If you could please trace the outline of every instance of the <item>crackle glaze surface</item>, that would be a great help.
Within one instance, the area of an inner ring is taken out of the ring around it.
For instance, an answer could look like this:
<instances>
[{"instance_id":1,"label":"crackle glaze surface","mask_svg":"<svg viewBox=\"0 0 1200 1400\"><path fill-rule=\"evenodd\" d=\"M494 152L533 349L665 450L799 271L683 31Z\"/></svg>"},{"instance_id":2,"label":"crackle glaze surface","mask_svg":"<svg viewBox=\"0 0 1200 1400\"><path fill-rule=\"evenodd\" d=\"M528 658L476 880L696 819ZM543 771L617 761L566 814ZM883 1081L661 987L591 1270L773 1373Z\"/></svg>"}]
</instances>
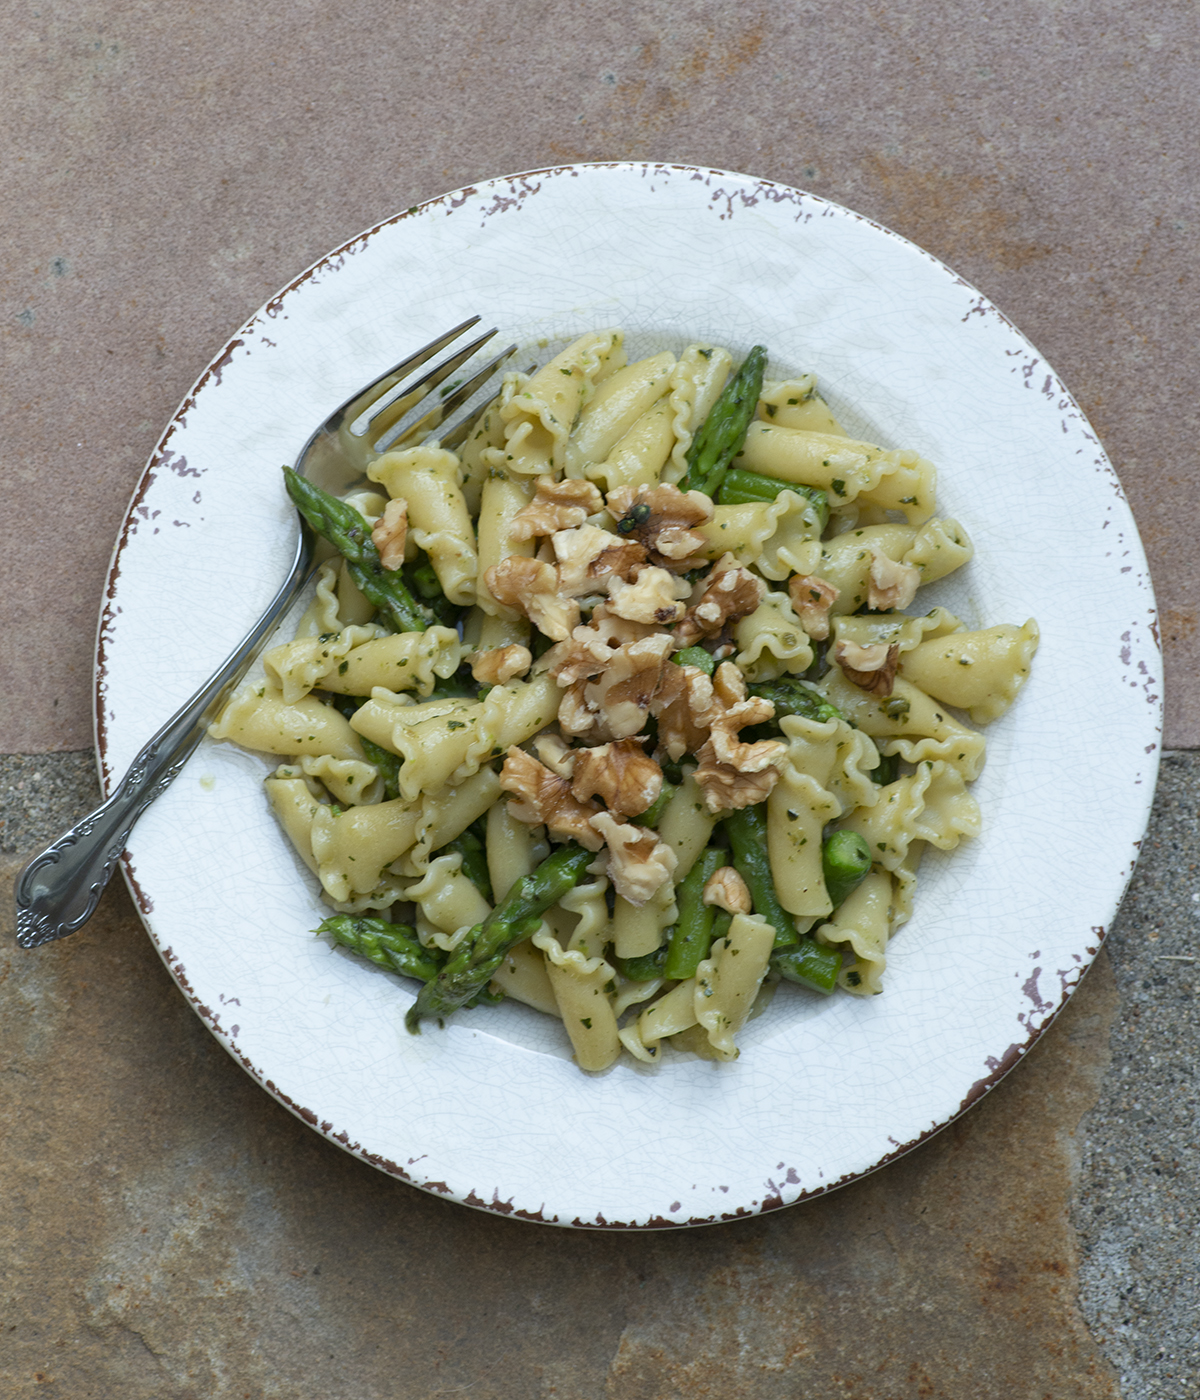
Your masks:
<instances>
[{"instance_id":1,"label":"crackle glaze surface","mask_svg":"<svg viewBox=\"0 0 1200 1400\"><path fill-rule=\"evenodd\" d=\"M939 513L962 521L977 545L973 564L925 593L980 627L1036 616L1043 635L1032 678L1012 712L988 730L989 763L976 786L985 834L949 857L926 856L914 917L891 944L884 996L817 1001L785 988L741 1036L742 1058L727 1066L683 1059L581 1075L556 1024L514 1005L476 1010L413 1039L401 1027L409 988L307 936L322 912L311 880L275 827L260 789L266 763L230 747L205 744L133 833L125 870L152 938L185 995L247 1072L317 1130L387 1172L467 1204L557 1225L663 1227L710 1223L788 1205L874 1169L947 1124L1017 1062L1063 1004L1091 961L1131 874L1154 788L1161 709L1155 607L1140 543L1116 478L1082 413L1034 348L982 296L917 247L852 213L794 189L718 171L633 164L565 167L475 185L405 213L331 254L261 310L230 343L182 406L142 479L114 557L97 650L97 742L110 788L149 734L223 658L270 598L290 556L294 525L278 476L321 418L403 354L476 311L533 356L590 327L623 325L634 353L709 336L739 354L760 340L770 347L773 373L814 370L836 413L855 436L918 450L940 466Z\"/></svg>"}]
</instances>

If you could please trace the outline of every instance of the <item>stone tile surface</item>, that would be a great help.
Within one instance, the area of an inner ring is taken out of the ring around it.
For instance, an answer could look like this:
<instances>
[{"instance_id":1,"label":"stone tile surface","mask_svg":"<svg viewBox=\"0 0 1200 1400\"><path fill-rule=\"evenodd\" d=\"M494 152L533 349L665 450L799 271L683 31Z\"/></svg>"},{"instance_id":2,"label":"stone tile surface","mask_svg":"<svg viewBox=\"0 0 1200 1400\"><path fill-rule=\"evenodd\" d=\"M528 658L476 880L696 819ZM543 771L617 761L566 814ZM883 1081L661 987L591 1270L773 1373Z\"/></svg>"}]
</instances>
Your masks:
<instances>
[{"instance_id":1,"label":"stone tile surface","mask_svg":"<svg viewBox=\"0 0 1200 1400\"><path fill-rule=\"evenodd\" d=\"M614 1397L808 1395L880 1400L920 1396L1123 1396L1127 1400L1188 1400L1200 1391L1200 1127L1194 1065L1200 1060L1200 829L1200 754L1168 753L1140 866L1099 963L1025 1065L967 1117L915 1154L834 1196L746 1224L678 1235L584 1236L501 1221L422 1196L344 1157L280 1110L224 1056L170 985L121 890L108 893L95 923L69 941L23 955L0 928L0 1003L7 1053L0 1153L7 1385L14 1395L131 1396L441 1395ZM0 809L8 873L79 815L96 796L89 754L0 757Z\"/></svg>"},{"instance_id":2,"label":"stone tile surface","mask_svg":"<svg viewBox=\"0 0 1200 1400\"><path fill-rule=\"evenodd\" d=\"M478 178L570 160L665 159L725 167L804 186L880 219L943 258L995 300L1045 353L1093 419L1121 474L1145 538L1162 606L1168 680L1168 745L1200 743L1200 647L1194 606L1200 547L1181 504L1197 487L1195 384L1200 354L1193 328L1200 175L1192 102L1199 33L1185 0L1004 0L970 12L946 0L850 0L838 5L798 0L655 0L597 8L546 0L462 1L451 12L426 0L350 0L336 11L302 0L282 11L240 0L178 12L140 0L15 0L0 17L0 162L5 198L0 206L0 465L6 490L5 541L0 557L0 621L9 654L0 705L0 751L77 750L90 740L90 658L104 569L127 500L156 439L189 387L248 314L315 258L400 208Z\"/></svg>"},{"instance_id":3,"label":"stone tile surface","mask_svg":"<svg viewBox=\"0 0 1200 1400\"><path fill-rule=\"evenodd\" d=\"M1096 1107L1085 1119L1083 1169L1074 1211L1082 1245L1081 1304L1096 1337L1120 1373L1123 1394L1141 1400L1176 1400L1200 1394L1200 1092L1197 1081L1200 1037L1200 754L1169 754L1164 757L1152 826L1121 918L1107 941L1122 1009L1111 1039L1113 1061Z\"/></svg>"},{"instance_id":4,"label":"stone tile surface","mask_svg":"<svg viewBox=\"0 0 1200 1400\"><path fill-rule=\"evenodd\" d=\"M689 1400L694 1397L992 1400L1002 1395L1111 1400L1121 1391L1076 1305L1077 1241L1068 1219L1081 1119L1097 1094L1116 997L1104 958L1023 1066L960 1122L899 1163L830 1197L738 1225L659 1234L566 1232L477 1213L418 1192L342 1154L267 1098L216 1044L167 979L121 887L109 890L93 923L71 939L30 954L13 947L8 886L3 889L0 981L8 1059L0 1159L0 1278L5 1314L0 1390L15 1399L58 1395L76 1400L285 1400L423 1400L467 1394L480 1400Z\"/></svg>"}]
</instances>

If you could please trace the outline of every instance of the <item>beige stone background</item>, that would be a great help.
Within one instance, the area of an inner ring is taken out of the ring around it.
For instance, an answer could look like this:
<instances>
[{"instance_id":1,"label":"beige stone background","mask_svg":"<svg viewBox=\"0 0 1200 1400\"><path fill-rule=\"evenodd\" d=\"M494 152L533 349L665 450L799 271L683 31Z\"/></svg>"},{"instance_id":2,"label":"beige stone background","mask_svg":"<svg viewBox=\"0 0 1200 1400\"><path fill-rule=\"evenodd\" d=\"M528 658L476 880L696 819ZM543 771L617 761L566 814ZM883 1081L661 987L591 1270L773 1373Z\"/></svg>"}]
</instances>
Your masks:
<instances>
[{"instance_id":1,"label":"beige stone background","mask_svg":"<svg viewBox=\"0 0 1200 1400\"><path fill-rule=\"evenodd\" d=\"M1190 508L1197 489L1197 10L1183 0L997 0L994 4L680 0L588 6L548 0L147 4L146 0L11 0L0 16L0 464L5 509L0 571L0 755L30 755L5 769L8 874L51 834L29 815L50 785L52 816L86 806L92 648L103 575L126 502L160 433L196 377L247 316L316 257L399 209L479 178L571 160L648 158L728 168L813 189L910 237L982 288L1039 347L1085 408L1115 462L1141 528L1162 609L1169 749L1200 747L1195 588L1200 550ZM17 954L4 934L0 1389L16 1397L419 1397L874 1400L1197 1395L1197 1302L1194 978L1198 765L1177 754L1137 890L1094 973L1025 1066L961 1122L914 1155L828 1199L740 1225L660 1236L572 1235L487 1217L421 1195L334 1151L252 1086L192 1016L153 955L122 889L83 934L35 954Z\"/></svg>"}]
</instances>

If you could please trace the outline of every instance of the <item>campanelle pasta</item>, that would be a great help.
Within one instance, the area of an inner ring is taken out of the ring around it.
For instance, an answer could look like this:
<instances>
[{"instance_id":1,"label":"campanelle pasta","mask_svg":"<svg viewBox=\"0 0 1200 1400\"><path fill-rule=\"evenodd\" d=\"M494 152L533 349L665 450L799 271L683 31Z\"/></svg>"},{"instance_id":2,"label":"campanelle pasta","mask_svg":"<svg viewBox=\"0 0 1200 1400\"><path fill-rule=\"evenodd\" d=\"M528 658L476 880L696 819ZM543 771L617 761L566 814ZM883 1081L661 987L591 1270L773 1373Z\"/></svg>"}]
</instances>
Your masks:
<instances>
[{"instance_id":1,"label":"campanelle pasta","mask_svg":"<svg viewBox=\"0 0 1200 1400\"><path fill-rule=\"evenodd\" d=\"M982 830L971 788L987 754L980 726L1002 717L1028 678L1039 635L1033 620L972 629L943 607L920 608L919 589L970 563L973 546L961 523L936 515L936 469L914 452L850 439L808 375L765 381L761 346L737 370L728 350L701 342L627 363L621 331L586 333L532 374L509 374L458 453L411 436L366 464L367 484L334 504L370 528L375 560L427 626L396 633L356 586L355 558L326 563L295 636L265 653L262 677L232 696L209 733L284 760L265 781L270 808L336 914L321 926L339 944L425 983L408 1020L507 997L561 1020L580 1068L604 1071L623 1053L654 1064L668 1047L726 1062L737 1057L736 1036L782 978L823 993L879 994L885 987L888 941L911 915L924 850L950 851ZM576 875L543 898L539 883L565 850Z\"/></svg>"}]
</instances>

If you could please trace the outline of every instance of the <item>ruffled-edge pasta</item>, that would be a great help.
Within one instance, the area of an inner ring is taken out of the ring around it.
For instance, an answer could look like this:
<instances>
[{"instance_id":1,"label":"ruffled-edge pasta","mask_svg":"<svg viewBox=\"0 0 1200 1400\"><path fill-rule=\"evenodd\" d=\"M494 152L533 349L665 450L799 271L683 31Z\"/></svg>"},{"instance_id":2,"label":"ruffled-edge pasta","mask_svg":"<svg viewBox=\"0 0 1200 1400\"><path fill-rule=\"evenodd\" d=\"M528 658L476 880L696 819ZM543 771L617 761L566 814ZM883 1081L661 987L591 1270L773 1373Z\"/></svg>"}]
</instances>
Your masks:
<instances>
[{"instance_id":1,"label":"ruffled-edge pasta","mask_svg":"<svg viewBox=\"0 0 1200 1400\"><path fill-rule=\"evenodd\" d=\"M505 426L504 446L485 455L489 465L536 477L552 470L561 472L566 466L568 440L578 413L601 381L624 365L623 333L615 329L587 334L576 340L525 383L500 410Z\"/></svg>"},{"instance_id":2,"label":"ruffled-edge pasta","mask_svg":"<svg viewBox=\"0 0 1200 1400\"><path fill-rule=\"evenodd\" d=\"M463 660L464 650L456 630L435 625L422 632L383 634L379 627L350 626L337 633L298 639L270 649L263 658L264 670L281 690L286 704L293 704L316 687L338 694L365 695L378 687L397 692L414 690L423 697L430 694L438 677L445 679L453 675Z\"/></svg>"},{"instance_id":3,"label":"ruffled-edge pasta","mask_svg":"<svg viewBox=\"0 0 1200 1400\"><path fill-rule=\"evenodd\" d=\"M663 352L617 370L602 381L580 411L566 447L565 473L568 478L580 478L589 465L604 462L612 450L667 392L676 360L671 352Z\"/></svg>"},{"instance_id":4,"label":"ruffled-edge pasta","mask_svg":"<svg viewBox=\"0 0 1200 1400\"><path fill-rule=\"evenodd\" d=\"M740 565L756 568L768 581L784 580L794 573L810 573L818 567L822 557L819 519L811 501L795 492L784 489L774 502L715 506L713 520L700 526L699 531L706 539L705 554L713 560L729 552Z\"/></svg>"},{"instance_id":5,"label":"ruffled-edge pasta","mask_svg":"<svg viewBox=\"0 0 1200 1400\"><path fill-rule=\"evenodd\" d=\"M734 660L748 680L756 681L774 679L782 675L803 673L813 662L813 651L808 638L793 609L788 594L768 591L756 611L736 624L734 634L739 649Z\"/></svg>"},{"instance_id":6,"label":"ruffled-edge pasta","mask_svg":"<svg viewBox=\"0 0 1200 1400\"><path fill-rule=\"evenodd\" d=\"M980 809L968 787L985 762L986 740L947 707L981 725L1004 715L1026 681L1039 636L1034 621L970 631L947 609L907 612L915 590L970 562L972 542L959 521L935 516L936 470L914 452L849 439L808 375L765 382L740 454L735 496L773 493L773 499L695 509L686 528L655 488L682 479L693 440L734 369L728 350L698 343L627 364L619 330L584 334L536 373L507 375L457 455L417 432L363 468L406 508L405 568L428 556L454 624L392 634L337 560L325 563L293 639L266 653L263 679L236 692L209 732L285 760L266 781L267 801L333 909L355 914L394 909L435 957L451 954L568 832L597 853L586 878L543 913L537 933L505 952L491 989L562 1020L579 1066L598 1073L626 1052L654 1064L666 1047L724 1062L737 1057L736 1034L777 983L771 955L781 933L842 950L839 987L860 996L882 991L889 939L911 915L925 847L948 851L981 831ZM763 805L767 867L789 928L745 909L727 871L711 892L724 922L692 976L667 981L662 961L674 930L693 908L677 889L704 851L735 860L709 801L745 777L745 801ZM682 734L654 758L683 755L649 818L636 815L660 790L619 746L659 696L656 666L669 665L673 625L753 688L805 675L814 705L823 696L837 711L824 721L789 713L764 730L762 701L702 666L654 718ZM577 556L597 579L594 596L570 583L580 624L551 656L517 589L502 606L486 586L489 568L524 560L531 582ZM836 907L824 880L823 846L837 832L860 837L871 857L871 872ZM519 809L506 753L534 756L550 787ZM648 566L666 613L635 622L633 585ZM481 654L519 647L515 680L486 686ZM389 500L366 487L344 497L373 527ZM608 885L629 877L610 832L634 869L665 872L655 888ZM512 522L536 494L540 534L514 539ZM742 702L747 729L716 735L719 717ZM728 595L704 590L733 565ZM628 808L621 763L640 800Z\"/></svg>"},{"instance_id":7,"label":"ruffled-edge pasta","mask_svg":"<svg viewBox=\"0 0 1200 1400\"><path fill-rule=\"evenodd\" d=\"M1039 640L1039 628L1031 618L1022 626L1002 625L979 631L959 631L945 637L927 639L906 652L900 663L901 675L935 698L969 713L973 723L985 724L1000 718L1009 708L1030 674L1031 662Z\"/></svg>"},{"instance_id":8,"label":"ruffled-edge pasta","mask_svg":"<svg viewBox=\"0 0 1200 1400\"><path fill-rule=\"evenodd\" d=\"M883 870L872 870L842 904L831 921L820 925L816 932L817 939L827 945L845 946L853 956L853 962L839 973L839 986L856 995L875 995L882 991L882 979L886 964L886 947L890 936L892 915L893 883L891 875Z\"/></svg>"},{"instance_id":9,"label":"ruffled-edge pasta","mask_svg":"<svg viewBox=\"0 0 1200 1400\"><path fill-rule=\"evenodd\" d=\"M732 356L724 348L693 343L684 350L672 372L669 395L669 405L674 439L669 461L664 467L661 480L674 484L683 476L687 468L686 456L695 433L704 421L720 393L732 369Z\"/></svg>"}]
</instances>

